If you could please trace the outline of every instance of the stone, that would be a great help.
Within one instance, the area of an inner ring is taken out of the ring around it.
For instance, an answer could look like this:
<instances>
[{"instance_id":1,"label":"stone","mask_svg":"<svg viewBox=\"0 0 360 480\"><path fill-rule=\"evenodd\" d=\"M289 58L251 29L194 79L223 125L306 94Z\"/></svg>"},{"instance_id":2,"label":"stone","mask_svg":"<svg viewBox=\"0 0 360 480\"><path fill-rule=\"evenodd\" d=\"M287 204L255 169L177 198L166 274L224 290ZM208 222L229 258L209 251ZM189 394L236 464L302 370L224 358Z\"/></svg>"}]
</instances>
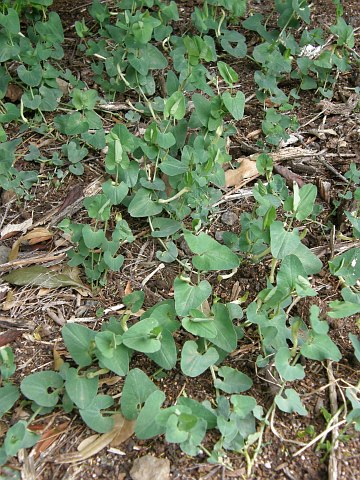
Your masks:
<instances>
[{"instance_id":1,"label":"stone","mask_svg":"<svg viewBox=\"0 0 360 480\"><path fill-rule=\"evenodd\" d=\"M157 458L150 455L146 455L139 458L134 461L130 474L132 480L170 480L170 461L165 458Z\"/></svg>"},{"instance_id":2,"label":"stone","mask_svg":"<svg viewBox=\"0 0 360 480\"><path fill-rule=\"evenodd\" d=\"M1 245L0 248L0 264L3 264L8 262L9 256L11 249L8 247L4 245Z\"/></svg>"},{"instance_id":3,"label":"stone","mask_svg":"<svg viewBox=\"0 0 360 480\"><path fill-rule=\"evenodd\" d=\"M218 229L215 233L215 239L220 242L224 241L223 240L223 236L224 232L219 230Z\"/></svg>"},{"instance_id":4,"label":"stone","mask_svg":"<svg viewBox=\"0 0 360 480\"><path fill-rule=\"evenodd\" d=\"M238 220L238 214L237 216L234 212L228 211L226 211L221 217L221 219L222 223L229 226L233 226Z\"/></svg>"}]
</instances>

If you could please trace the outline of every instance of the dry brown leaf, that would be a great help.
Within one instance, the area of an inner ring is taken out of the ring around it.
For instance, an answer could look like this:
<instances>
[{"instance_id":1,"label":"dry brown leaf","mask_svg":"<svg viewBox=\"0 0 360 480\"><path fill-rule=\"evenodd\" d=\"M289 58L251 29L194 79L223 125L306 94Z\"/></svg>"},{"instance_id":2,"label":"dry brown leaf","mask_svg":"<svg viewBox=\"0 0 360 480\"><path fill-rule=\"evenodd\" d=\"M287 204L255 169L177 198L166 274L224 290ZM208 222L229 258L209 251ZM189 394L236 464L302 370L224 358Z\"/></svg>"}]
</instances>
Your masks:
<instances>
[{"instance_id":1,"label":"dry brown leaf","mask_svg":"<svg viewBox=\"0 0 360 480\"><path fill-rule=\"evenodd\" d=\"M122 430L126 420L124 418L121 414L115 414L113 418L114 418L114 426L111 431L101 435L94 435L89 438L84 440L78 447L79 452L70 452L66 454L61 455L57 458L56 463L74 463L82 461L96 454L109 445L117 436L122 434ZM130 428L126 424L126 429Z\"/></svg>"},{"instance_id":2,"label":"dry brown leaf","mask_svg":"<svg viewBox=\"0 0 360 480\"><path fill-rule=\"evenodd\" d=\"M100 437L100 434L93 434L81 441L77 448L78 451L80 452L90 445Z\"/></svg>"},{"instance_id":3,"label":"dry brown leaf","mask_svg":"<svg viewBox=\"0 0 360 480\"><path fill-rule=\"evenodd\" d=\"M21 240L19 237L13 244L11 250L9 254L8 260L11 261L15 260L18 256L21 242Z\"/></svg>"},{"instance_id":4,"label":"dry brown leaf","mask_svg":"<svg viewBox=\"0 0 360 480\"><path fill-rule=\"evenodd\" d=\"M33 449L34 453L34 457L36 458L42 453L48 449L54 442L67 428L70 422L67 421L43 433L39 441Z\"/></svg>"},{"instance_id":5,"label":"dry brown leaf","mask_svg":"<svg viewBox=\"0 0 360 480\"><path fill-rule=\"evenodd\" d=\"M113 439L110 444L111 447L116 447L118 446L125 441L130 437L133 435L135 426L136 420L132 420L132 421L125 419L124 418L123 424L120 430Z\"/></svg>"},{"instance_id":6,"label":"dry brown leaf","mask_svg":"<svg viewBox=\"0 0 360 480\"><path fill-rule=\"evenodd\" d=\"M99 387L101 387L103 385L111 386L114 385L120 381L122 377L118 376L111 376L113 377L102 378L104 379L99 379Z\"/></svg>"},{"instance_id":7,"label":"dry brown leaf","mask_svg":"<svg viewBox=\"0 0 360 480\"><path fill-rule=\"evenodd\" d=\"M23 334L23 331L21 330L10 330L0 335L0 347L2 347L12 342L17 339L17 338Z\"/></svg>"},{"instance_id":8,"label":"dry brown leaf","mask_svg":"<svg viewBox=\"0 0 360 480\"><path fill-rule=\"evenodd\" d=\"M64 361L61 356L59 352L57 351L55 347L53 349L53 367L55 371L59 371L61 367L64 363Z\"/></svg>"},{"instance_id":9,"label":"dry brown leaf","mask_svg":"<svg viewBox=\"0 0 360 480\"><path fill-rule=\"evenodd\" d=\"M256 161L251 160L245 157L237 159L241 161L240 167L236 169L231 170L227 170L225 173L226 186L228 187L237 186L241 185L244 181L255 177L259 175L258 171L256 167Z\"/></svg>"},{"instance_id":10,"label":"dry brown leaf","mask_svg":"<svg viewBox=\"0 0 360 480\"><path fill-rule=\"evenodd\" d=\"M296 182L297 184L300 188L305 185L305 181L298 175L286 167L279 165L274 165L274 171L285 179L288 186L291 187L293 186L293 182Z\"/></svg>"},{"instance_id":11,"label":"dry brown leaf","mask_svg":"<svg viewBox=\"0 0 360 480\"><path fill-rule=\"evenodd\" d=\"M5 96L7 98L13 103L17 102L21 97L23 93L23 89L18 85L16 84L10 83L7 88L7 90Z\"/></svg>"},{"instance_id":12,"label":"dry brown leaf","mask_svg":"<svg viewBox=\"0 0 360 480\"><path fill-rule=\"evenodd\" d=\"M36 227L31 231L22 236L20 239L23 244L35 245L35 244L44 242L51 239L53 237L53 233L46 228L40 227Z\"/></svg>"},{"instance_id":13,"label":"dry brown leaf","mask_svg":"<svg viewBox=\"0 0 360 480\"><path fill-rule=\"evenodd\" d=\"M133 290L132 289L131 281L129 280L126 285L124 292L124 296L125 295L131 294Z\"/></svg>"},{"instance_id":14,"label":"dry brown leaf","mask_svg":"<svg viewBox=\"0 0 360 480\"><path fill-rule=\"evenodd\" d=\"M12 290L9 290L6 295L6 300L2 303L1 308L2 310L7 311L11 310L14 306L16 303L16 301L14 293Z\"/></svg>"},{"instance_id":15,"label":"dry brown leaf","mask_svg":"<svg viewBox=\"0 0 360 480\"><path fill-rule=\"evenodd\" d=\"M32 223L33 223L31 218L30 218L19 224L9 224L7 225L1 230L0 235L1 235L0 240L4 240L13 236L21 232L25 234L32 225Z\"/></svg>"}]
</instances>

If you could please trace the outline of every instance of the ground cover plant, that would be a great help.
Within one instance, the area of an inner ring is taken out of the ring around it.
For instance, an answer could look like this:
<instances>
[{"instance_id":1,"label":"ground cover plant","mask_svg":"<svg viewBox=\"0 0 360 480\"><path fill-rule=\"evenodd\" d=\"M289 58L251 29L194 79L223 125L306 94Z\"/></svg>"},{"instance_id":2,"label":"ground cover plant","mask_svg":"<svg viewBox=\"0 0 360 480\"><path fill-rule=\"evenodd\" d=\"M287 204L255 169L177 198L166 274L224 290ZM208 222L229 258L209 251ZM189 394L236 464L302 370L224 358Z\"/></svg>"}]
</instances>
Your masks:
<instances>
[{"instance_id":1,"label":"ground cover plant","mask_svg":"<svg viewBox=\"0 0 360 480\"><path fill-rule=\"evenodd\" d=\"M358 30L338 0L327 3L332 7L331 21L322 26L307 0L275 0L264 7L255 2L212 0L197 3L156 0L95 1L69 16L61 15L61 1L3 1L0 16L0 182L4 215L1 224L1 325L6 330L0 338L0 412L2 416L0 458L4 478L16 478L29 467L42 478L63 478L80 461L80 473L126 479L138 449L128 453L129 465L122 470L111 461L95 472L92 457L101 461L104 450L116 457L131 436L147 451L171 457L173 478L294 478L290 465L312 454L313 472L302 462L302 478L321 478L326 468L329 478L348 478L360 429L359 376L359 223L360 173L356 148L359 143L359 77ZM60 442L73 427L75 441L97 432L70 452ZM272 466L271 449L281 448L284 461ZM19 325L13 320L29 315L32 322ZM36 363L37 351L44 347L44 363ZM322 371L326 380L316 384L316 372ZM31 355L27 369L23 341ZM283 422L301 425L288 431ZM71 65L75 55L81 72ZM33 325L33 308L40 316ZM303 121L303 109L311 115Z\"/></svg>"}]
</instances>

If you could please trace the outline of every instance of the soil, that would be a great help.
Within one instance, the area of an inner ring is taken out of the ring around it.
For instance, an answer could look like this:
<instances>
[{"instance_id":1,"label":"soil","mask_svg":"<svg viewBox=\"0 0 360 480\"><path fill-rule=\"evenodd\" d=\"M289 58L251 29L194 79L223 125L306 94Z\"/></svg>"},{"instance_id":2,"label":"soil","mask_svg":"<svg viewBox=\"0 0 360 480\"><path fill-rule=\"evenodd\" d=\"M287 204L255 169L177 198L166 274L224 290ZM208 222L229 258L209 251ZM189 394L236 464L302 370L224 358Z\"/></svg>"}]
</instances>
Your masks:
<instances>
[{"instance_id":1,"label":"soil","mask_svg":"<svg viewBox=\"0 0 360 480\"><path fill-rule=\"evenodd\" d=\"M158 245L149 234L146 223L128 218L137 240L124 249L125 263L120 273L111 273L107 286L87 298L70 288L55 291L25 287L12 289L11 302L2 305L0 324L1 332L23 331L11 343L17 359L17 383L28 374L52 367L54 347L65 359L66 353L61 339L60 326L46 313L46 309L59 310L63 318L80 317L93 317L98 309L117 305L129 287L134 289L144 288L146 309L160 300L172 297L171 286L175 276L181 273L177 265L171 264L158 272L141 288L141 281L159 265L155 255ZM65 432L33 462L27 456L11 460L9 467L22 472L22 478L43 480L98 479L117 480L130 479L130 471L135 459L148 454L169 459L171 464L171 478L185 480L246 479L246 463L243 456L231 452L225 460L229 468L208 463L205 453L195 458L188 457L175 445L166 443L162 437L140 442L133 436L120 445L116 452L106 448L96 455L78 464L57 463L59 457L75 451L80 442L93 434L78 418L61 412L40 418L39 425L59 425L69 422ZM322 409L330 410L329 389L329 372L327 364L305 360L306 378L296 385L309 413L306 417L284 414L278 411L266 431L263 447L252 472L252 479L320 480L328 478L328 453L314 445L298 456L293 456L300 448L300 442L311 442L311 429L318 434L327 429ZM326 148L333 171L313 158L305 165L294 162L288 165L306 182L322 184L329 181L331 197L335 199L345 186L339 175L347 171L351 162L360 163L360 142L359 113L354 113L346 117L340 114L320 115L312 93L304 93L299 112L300 131L307 146L320 151ZM3 224L18 223L30 217L36 222L56 206L60 206L74 188L85 188L96 178L104 175L103 158L94 157L85 165L85 174L80 177L67 176L57 189L48 177L49 167L41 167L44 181L33 190L33 199L20 203L3 192L1 210ZM52 9L60 14L65 30L65 58L62 66L71 70L93 88L88 60L76 48L79 41L73 27L75 21L88 16L89 2L77 4L69 0L55 0ZM270 266L266 261L256 265L245 262L233 277L217 282L216 273L208 276L217 296L226 302L248 293L247 302L251 302L265 285ZM239 348L226 362L254 378L254 384L250 392L264 408L269 407L276 392L271 382L255 369L255 361L261 350L256 334L249 329ZM341 403L341 387L359 382L359 366L348 338L348 332L357 333L356 318L329 320L331 333L342 353L341 361L332 365ZM210 374L205 373L194 381L184 376L179 368L156 380L171 405L184 390L188 396L200 401L213 398L213 385ZM256 144L261 128L261 107L254 98L247 103L244 119L237 125L238 133L232 140L230 151L234 159L249 154ZM340 441L336 456L339 479L360 479L359 436L352 430L348 430L349 437ZM250 196L221 203L219 210L211 217L208 230L212 234L223 231L239 232L239 221L230 226L222 223L223 212L234 212L238 218L241 213L252 209L253 201ZM320 307L330 300L338 299L340 287L326 269L312 280L319 293L311 303L316 302ZM248 59L227 60L240 75L242 90L248 98L254 91L253 66ZM312 26L332 25L335 9L332 0L313 1ZM336 87L333 102L343 102L353 90L356 71L341 75ZM329 233L324 227L309 225L309 247L329 247ZM343 1L346 20L356 29L360 28L360 17L358 0ZM140 367L151 376L157 368L148 358L137 354L132 361L132 367ZM60 249L61 231L55 230L55 238L39 246L41 252L50 254ZM26 414L20 404L13 414L0 423L0 440L8 426ZM252 0L247 3L251 11L266 14L271 10L271 3ZM319 197L324 210L321 220L325 226L331 220L332 204ZM107 387L106 393L117 396L121 393L123 381L120 377ZM185 18L189 16L196 2L190 0L177 2ZM307 298L297 304L297 312L304 319L308 318L310 304ZM321 139L311 133L320 126L337 132ZM216 434L210 432L203 447L211 448L216 440ZM247 43L256 45L257 37L247 32ZM345 233L347 227L341 216L335 220ZM72 219L80 222L86 214L79 210ZM59 148L59 142L54 141L46 149ZM102 322L94 321L90 326L97 330ZM24 138L24 152L32 138ZM182 30L189 28L190 22L182 22ZM326 252L322 259L325 265L330 255ZM30 168L25 161L17 167ZM11 247L13 238L4 243ZM331 437L325 435L323 445Z\"/></svg>"}]
</instances>

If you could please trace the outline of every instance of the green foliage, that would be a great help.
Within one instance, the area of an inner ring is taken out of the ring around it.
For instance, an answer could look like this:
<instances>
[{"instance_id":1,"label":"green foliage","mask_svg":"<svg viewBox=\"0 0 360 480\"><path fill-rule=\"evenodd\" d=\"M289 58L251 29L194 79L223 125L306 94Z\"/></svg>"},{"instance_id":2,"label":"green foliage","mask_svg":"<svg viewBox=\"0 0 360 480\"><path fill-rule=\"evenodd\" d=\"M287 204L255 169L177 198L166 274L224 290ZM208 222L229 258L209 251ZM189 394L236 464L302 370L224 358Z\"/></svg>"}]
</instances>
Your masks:
<instances>
[{"instance_id":1,"label":"green foliage","mask_svg":"<svg viewBox=\"0 0 360 480\"><path fill-rule=\"evenodd\" d=\"M260 174L266 176L267 184L259 180L253 189L255 204L252 212L240 215L240 234L224 233L224 245L202 231L222 194L219 188L226 182L222 165L231 160L226 142L244 116L246 97L237 84L241 78L236 61L247 56L246 38L229 25L239 23L246 13L245 0L208 0L194 9L192 20L198 34L173 35L173 25L180 20L176 2L155 0L122 0L110 11L106 4L94 0L89 10L93 22L75 21L75 29L81 41L79 48L90 61L94 82L100 90L91 89L58 66L63 54L64 33L58 14L46 11L52 0L4 1L0 17L0 187L26 197L38 179L38 172L14 168L20 140L8 140L4 126L17 123L24 130L57 135L63 145L49 158L33 144L24 155L25 161L50 165L59 181L68 173L80 177L92 155L104 151L104 168L108 177L97 194L83 199L88 222L76 223L66 219L58 226L71 237L73 248L69 253L69 266L81 266L93 288L106 285L108 271L119 272L124 262L124 246L135 238L122 214L148 221L152 237L162 245L155 255L162 263L178 262L180 270L173 284L174 300L162 302L143 312L144 293L138 290L122 298L126 312L102 322L101 332L75 323L67 323L62 329L63 340L72 362L63 364L59 372L43 371L24 377L19 388L10 382L16 368L13 352L9 347L0 347L0 415L6 415L21 397L34 413L28 423L21 419L8 430L0 454L1 463L40 440L28 427L34 418L58 408L79 414L88 427L102 434L113 428L113 414L120 412L129 420L136 420L135 432L141 440L164 434L166 442L177 443L185 454L198 455L208 429L217 429L218 440L209 454L209 461L222 463L228 451L242 452L251 466L258 453L269 416L277 408L286 413L308 414L298 392L288 384L304 378L306 372L299 355L314 361L339 361L342 357L316 304L310 307L310 318L300 318L292 311L299 299L317 297L312 278L324 267L303 241L307 231L293 226L317 219L316 186L309 184L289 190L281 176L273 175L271 151L300 126L295 115L302 90L314 90L325 98L332 95L338 73L350 70L355 31L342 17L338 3L336 24L329 27L335 39L329 50L323 29L310 29L310 8L306 0L274 0L277 26L258 13L247 17L242 23L243 29L257 33L259 39L250 56L255 65L256 98L264 105L262 127L264 152L255 161ZM275 368L281 387L265 417L253 396L241 394L251 389L253 381L248 375L226 364L247 330L258 337L261 351L256 368ZM240 299L228 304L220 302L206 276L207 272L219 272L218 281L235 274L242 262L259 262L270 255L270 265L265 287L242 312ZM358 249L352 248L329 261L329 271L342 282L341 299L330 302L328 315L335 319L360 313ZM209 370L215 387L213 399L200 403L184 395L171 406L156 382L159 376L179 366L184 376L194 378ZM28 284L84 287L75 280L40 267L30 267L8 274L4 279L16 285ZM127 113L105 132L103 118L111 101L116 106L126 91L138 100ZM120 405L99 389L99 377L110 372L125 378ZM360 402L350 386L345 392L350 406L346 419L360 429ZM360 175L354 163L346 174L351 186L343 195L345 199L359 200ZM133 353L147 356L159 370L146 373L130 366ZM360 237L358 203L355 210L345 212L356 239ZM18 104L2 102L11 84L22 86ZM28 6L35 12L25 33L19 14L29 13ZM186 260L180 256L177 243L181 235L188 248ZM132 126L141 120L147 127L139 137L132 132ZM358 337L349 334L357 359L360 355ZM290 81L296 86L289 92L282 89L283 82ZM157 78L163 76L165 81L158 97ZM249 447L256 441L260 442L254 452ZM220 85L225 83L228 89L221 92ZM65 81L67 92L59 87Z\"/></svg>"}]
</instances>

